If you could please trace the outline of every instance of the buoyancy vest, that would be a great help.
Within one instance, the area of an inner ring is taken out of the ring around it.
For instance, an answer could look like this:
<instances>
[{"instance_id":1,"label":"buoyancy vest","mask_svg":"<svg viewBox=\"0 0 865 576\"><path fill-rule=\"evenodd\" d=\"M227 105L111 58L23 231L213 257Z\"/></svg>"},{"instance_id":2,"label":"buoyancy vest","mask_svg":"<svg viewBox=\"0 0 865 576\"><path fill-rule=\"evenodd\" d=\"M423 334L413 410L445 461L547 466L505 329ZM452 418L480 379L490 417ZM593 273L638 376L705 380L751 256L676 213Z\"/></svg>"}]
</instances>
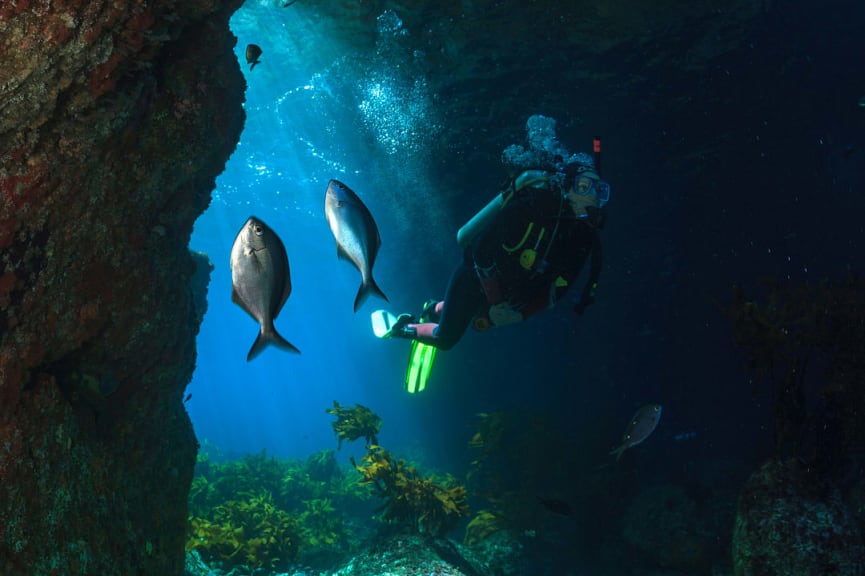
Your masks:
<instances>
[{"instance_id":1,"label":"buoyancy vest","mask_svg":"<svg viewBox=\"0 0 865 576\"><path fill-rule=\"evenodd\" d=\"M550 305L569 288L568 284L576 277L590 254L599 254L599 238L593 222L575 216L564 196L561 174L544 170L528 170L518 175L502 193L501 208L494 221L473 241L472 252L475 268L490 304L506 301L517 308L537 298L541 292L549 292Z\"/></svg>"}]
</instances>

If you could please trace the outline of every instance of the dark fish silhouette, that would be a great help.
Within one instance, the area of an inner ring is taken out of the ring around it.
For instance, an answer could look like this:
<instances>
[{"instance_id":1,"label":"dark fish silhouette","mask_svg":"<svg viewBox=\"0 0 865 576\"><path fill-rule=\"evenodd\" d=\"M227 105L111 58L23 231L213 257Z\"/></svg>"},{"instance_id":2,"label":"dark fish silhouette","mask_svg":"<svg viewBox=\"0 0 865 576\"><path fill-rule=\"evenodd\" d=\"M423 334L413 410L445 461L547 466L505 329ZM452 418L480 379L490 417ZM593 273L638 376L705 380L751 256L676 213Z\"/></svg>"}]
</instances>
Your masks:
<instances>
[{"instance_id":1,"label":"dark fish silhouette","mask_svg":"<svg viewBox=\"0 0 865 576\"><path fill-rule=\"evenodd\" d=\"M360 271L362 278L354 303L355 313L371 293L387 301L389 300L377 285L372 275L372 270L381 242L377 226L370 212L357 195L347 186L337 180L330 180L326 191L325 210L326 218L337 244L337 253L339 258L348 260Z\"/></svg>"},{"instance_id":2,"label":"dark fish silhouette","mask_svg":"<svg viewBox=\"0 0 865 576\"><path fill-rule=\"evenodd\" d=\"M269 343L285 350L298 353L298 349L282 337L274 328L274 321L291 293L291 284L289 264L285 248L278 236L260 220L251 216L238 233L231 250L230 265L232 276L232 300L253 317L260 325L260 331L247 356L247 361L253 360Z\"/></svg>"},{"instance_id":3,"label":"dark fish silhouette","mask_svg":"<svg viewBox=\"0 0 865 576\"><path fill-rule=\"evenodd\" d=\"M547 499L540 497L537 498L545 508L551 512L563 516L572 516L573 512L571 506L565 501L557 499Z\"/></svg>"},{"instance_id":4,"label":"dark fish silhouette","mask_svg":"<svg viewBox=\"0 0 865 576\"><path fill-rule=\"evenodd\" d=\"M254 44L248 44L246 48L245 55L246 60L250 65L250 70L252 70L256 64L260 63L259 59L262 53L262 49L258 45Z\"/></svg>"},{"instance_id":5,"label":"dark fish silhouette","mask_svg":"<svg viewBox=\"0 0 865 576\"><path fill-rule=\"evenodd\" d=\"M660 419L662 411L662 406L658 404L649 404L640 408L634 415L624 433L621 444L609 453L616 456L617 461L626 449L637 445L644 441L655 429Z\"/></svg>"}]
</instances>

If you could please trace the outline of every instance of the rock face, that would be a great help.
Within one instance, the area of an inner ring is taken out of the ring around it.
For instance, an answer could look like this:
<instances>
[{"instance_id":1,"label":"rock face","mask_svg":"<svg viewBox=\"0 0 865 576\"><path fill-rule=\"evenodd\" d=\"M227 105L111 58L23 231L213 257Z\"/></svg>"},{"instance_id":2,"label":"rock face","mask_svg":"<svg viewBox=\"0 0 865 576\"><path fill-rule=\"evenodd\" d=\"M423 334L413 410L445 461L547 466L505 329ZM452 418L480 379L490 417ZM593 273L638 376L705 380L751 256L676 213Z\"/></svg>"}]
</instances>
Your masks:
<instances>
[{"instance_id":1,"label":"rock face","mask_svg":"<svg viewBox=\"0 0 865 576\"><path fill-rule=\"evenodd\" d=\"M182 574L187 495L195 459L195 438L181 399L195 363L195 338L202 309L189 285L195 271L207 273L206 263L189 255L187 244L194 220L207 206L214 181L237 142L244 118L241 106L245 85L235 57L227 20L241 0L196 0L189 2L149 2L145 0L7 0L0 7L0 175L0 562L3 574Z\"/></svg>"},{"instance_id":2,"label":"rock face","mask_svg":"<svg viewBox=\"0 0 865 576\"><path fill-rule=\"evenodd\" d=\"M780 574L862 575L865 571L865 549L854 517L842 498L840 490L804 467L798 459L770 460L751 476L740 494L733 538L733 553L736 576L756 576Z\"/></svg>"},{"instance_id":3,"label":"rock face","mask_svg":"<svg viewBox=\"0 0 865 576\"><path fill-rule=\"evenodd\" d=\"M699 514L697 504L681 487L673 485L659 485L647 489L639 494L629 508L624 519L623 536L627 542L664 568L681 570L685 573L710 572L711 566L707 560L712 534L707 528L706 514Z\"/></svg>"}]
</instances>

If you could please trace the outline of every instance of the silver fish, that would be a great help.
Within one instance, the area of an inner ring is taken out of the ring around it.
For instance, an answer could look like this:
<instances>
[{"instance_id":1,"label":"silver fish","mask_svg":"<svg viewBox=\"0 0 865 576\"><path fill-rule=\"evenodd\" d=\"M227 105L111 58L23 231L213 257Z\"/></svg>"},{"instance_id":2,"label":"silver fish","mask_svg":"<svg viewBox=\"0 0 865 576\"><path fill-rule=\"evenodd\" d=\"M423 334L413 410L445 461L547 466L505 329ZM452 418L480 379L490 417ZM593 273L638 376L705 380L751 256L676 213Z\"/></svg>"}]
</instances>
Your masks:
<instances>
[{"instance_id":1,"label":"silver fish","mask_svg":"<svg viewBox=\"0 0 865 576\"><path fill-rule=\"evenodd\" d=\"M389 300L377 285L372 275L372 270L381 242L377 226L370 212L357 195L348 186L334 179L328 182L325 201L325 213L327 221L337 244L337 253L339 258L348 260L361 272L362 280L354 302L355 313L371 293L387 301Z\"/></svg>"},{"instance_id":2,"label":"silver fish","mask_svg":"<svg viewBox=\"0 0 865 576\"><path fill-rule=\"evenodd\" d=\"M231 251L230 264L232 275L232 300L253 317L260 325L260 331L247 356L247 361L253 360L268 344L273 344L284 350L299 353L298 349L282 337L274 328L274 321L291 293L291 284L289 264L285 248L279 237L263 221L251 216L237 234Z\"/></svg>"},{"instance_id":3,"label":"silver fish","mask_svg":"<svg viewBox=\"0 0 865 576\"><path fill-rule=\"evenodd\" d=\"M627 449L637 445L644 441L655 429L660 419L662 411L662 406L658 404L648 404L639 409L631 420L623 435L621 444L616 448L610 452L611 455L616 454L616 461L621 457L622 453Z\"/></svg>"}]
</instances>

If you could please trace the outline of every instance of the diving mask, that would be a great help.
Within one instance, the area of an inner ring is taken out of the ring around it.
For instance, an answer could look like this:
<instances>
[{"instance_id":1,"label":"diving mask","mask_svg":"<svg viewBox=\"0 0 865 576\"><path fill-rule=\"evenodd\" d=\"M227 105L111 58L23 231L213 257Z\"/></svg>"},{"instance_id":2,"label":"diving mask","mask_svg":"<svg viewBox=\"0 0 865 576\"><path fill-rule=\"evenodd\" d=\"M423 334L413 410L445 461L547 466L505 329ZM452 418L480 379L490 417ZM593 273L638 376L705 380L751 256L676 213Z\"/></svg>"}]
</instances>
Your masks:
<instances>
[{"instance_id":1,"label":"diving mask","mask_svg":"<svg viewBox=\"0 0 865 576\"><path fill-rule=\"evenodd\" d=\"M573 192L578 195L586 196L591 195L597 198L599 203L599 207L603 207L608 201L610 197L610 186L608 182L600 179L592 172L578 175L574 181Z\"/></svg>"}]
</instances>

